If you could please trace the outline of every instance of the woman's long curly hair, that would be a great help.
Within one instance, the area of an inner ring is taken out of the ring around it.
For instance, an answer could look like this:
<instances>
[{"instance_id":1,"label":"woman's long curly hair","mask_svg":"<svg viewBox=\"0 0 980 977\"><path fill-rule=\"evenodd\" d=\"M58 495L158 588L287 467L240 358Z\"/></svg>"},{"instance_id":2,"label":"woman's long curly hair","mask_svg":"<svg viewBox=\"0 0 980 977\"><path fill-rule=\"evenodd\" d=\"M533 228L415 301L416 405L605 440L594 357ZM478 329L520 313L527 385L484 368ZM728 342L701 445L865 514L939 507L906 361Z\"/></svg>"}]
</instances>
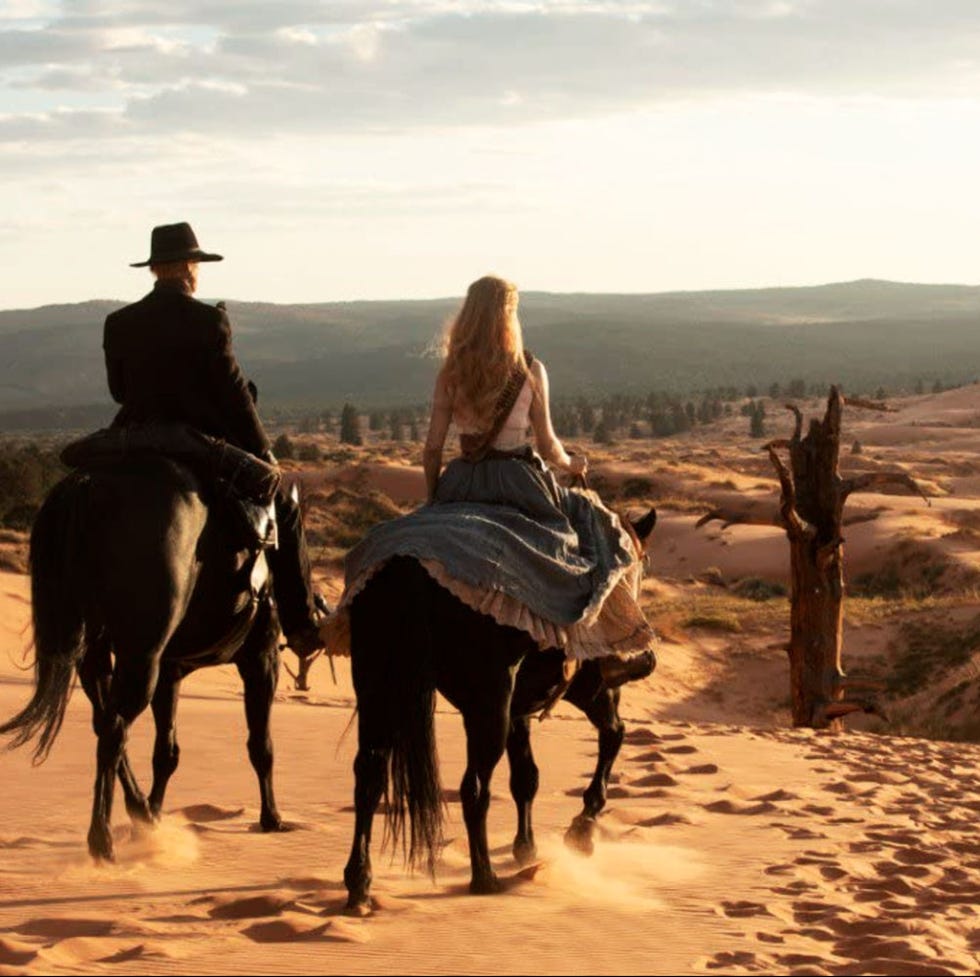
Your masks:
<instances>
[{"instance_id":1,"label":"woman's long curly hair","mask_svg":"<svg viewBox=\"0 0 980 977\"><path fill-rule=\"evenodd\" d=\"M445 351L444 378L456 401L476 420L490 423L499 397L515 366L524 364L524 350L521 326L517 315L518 295L517 287L512 283L494 276L485 276L471 284L461 309L449 326L444 342Z\"/></svg>"}]
</instances>

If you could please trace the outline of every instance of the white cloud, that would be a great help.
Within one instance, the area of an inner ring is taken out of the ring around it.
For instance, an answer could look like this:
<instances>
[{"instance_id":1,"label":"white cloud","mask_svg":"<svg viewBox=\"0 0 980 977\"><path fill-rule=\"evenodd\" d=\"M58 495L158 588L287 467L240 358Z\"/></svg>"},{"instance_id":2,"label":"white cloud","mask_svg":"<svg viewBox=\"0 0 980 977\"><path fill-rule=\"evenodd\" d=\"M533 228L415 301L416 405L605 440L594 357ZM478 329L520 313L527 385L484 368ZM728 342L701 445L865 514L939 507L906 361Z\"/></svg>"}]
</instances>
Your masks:
<instances>
[{"instance_id":1,"label":"white cloud","mask_svg":"<svg viewBox=\"0 0 980 977\"><path fill-rule=\"evenodd\" d=\"M893 213L921 199L922 185L941 186L957 221L974 214L953 199L972 200L973 134L980 116L980 5L974 0L446 0L65 0L59 3L6 0L0 7L0 203L6 219L43 250L52 224L69 240L81 221L68 201L88 200L87 221L104 221L106 237L183 212L248 236L261 230L300 242L338 235L351 242L345 262L390 258L388 294L447 290L422 272L422 256L440 255L448 275L477 260L561 287L624 249L604 280L617 287L710 283L696 268L736 255L723 270L763 283L766 255L786 281L786 256L805 254L798 228L783 227L792 215L833 256L857 254L834 242L833 221L845 224L868 206L862 248L869 256L897 253ZM952 265L968 252L959 225L946 233ZM932 145L924 162L912 164L919 146L895 134L902 127ZM349 270L349 294L361 294L375 275ZM641 284L643 263L675 274ZM935 241L943 218L917 215ZM753 246L738 245L739 224L749 224ZM21 260L15 248L0 263ZM305 293L297 275L293 298Z\"/></svg>"},{"instance_id":2,"label":"white cloud","mask_svg":"<svg viewBox=\"0 0 980 977\"><path fill-rule=\"evenodd\" d=\"M980 77L980 5L950 0L925 6L905 0L690 0L670 4L597 2L469 3L245 3L134 2L106 4L73 0L46 30L0 30L0 86L31 87L9 70L34 67L38 93L64 86L75 76L93 93L104 84L105 107L137 127L207 133L217 126L256 136L273 132L327 132L440 125L506 124L588 116L734 92L912 97L974 92ZM199 104L202 89L236 94L236 104ZM302 93L293 101L281 97L282 85Z\"/></svg>"}]
</instances>

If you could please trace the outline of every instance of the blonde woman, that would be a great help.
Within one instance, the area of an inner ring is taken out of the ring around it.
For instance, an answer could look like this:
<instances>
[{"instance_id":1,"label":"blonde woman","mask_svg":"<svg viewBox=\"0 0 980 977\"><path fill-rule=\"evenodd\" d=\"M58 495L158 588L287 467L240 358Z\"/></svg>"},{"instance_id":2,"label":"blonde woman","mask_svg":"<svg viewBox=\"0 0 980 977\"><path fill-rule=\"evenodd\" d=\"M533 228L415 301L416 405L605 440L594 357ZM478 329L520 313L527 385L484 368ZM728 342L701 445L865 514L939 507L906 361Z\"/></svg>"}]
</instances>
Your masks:
<instances>
[{"instance_id":1,"label":"blonde woman","mask_svg":"<svg viewBox=\"0 0 980 977\"><path fill-rule=\"evenodd\" d=\"M526 436L530 424L540 458L573 475L584 475L588 467L584 456L570 457L555 434L550 419L548 377L543 363L525 351L518 314L518 294L516 286L499 278L487 276L470 285L465 302L446 335L446 360L437 378L433 398L433 409L423 458L429 502L436 500L445 440L453 420L459 430L463 464L485 459L534 461ZM451 471L439 498L460 500ZM476 472L467 467L456 472L469 482ZM483 501L508 501L496 498Z\"/></svg>"},{"instance_id":2,"label":"blonde woman","mask_svg":"<svg viewBox=\"0 0 980 977\"><path fill-rule=\"evenodd\" d=\"M568 490L559 485L547 464L573 475L585 475L586 457L568 453L554 431L550 416L548 375L543 363L524 350L515 285L491 275L473 283L446 336L444 362L435 383L432 415L423 457L429 504L416 512L376 527L348 554L342 611L386 561L396 556L416 557L433 578L470 607L530 634L540 648L563 648L568 659L583 660L646 650L653 635L636 601L637 547L627 528L591 492ZM446 439L453 422L459 434L460 455L442 467Z\"/></svg>"}]
</instances>

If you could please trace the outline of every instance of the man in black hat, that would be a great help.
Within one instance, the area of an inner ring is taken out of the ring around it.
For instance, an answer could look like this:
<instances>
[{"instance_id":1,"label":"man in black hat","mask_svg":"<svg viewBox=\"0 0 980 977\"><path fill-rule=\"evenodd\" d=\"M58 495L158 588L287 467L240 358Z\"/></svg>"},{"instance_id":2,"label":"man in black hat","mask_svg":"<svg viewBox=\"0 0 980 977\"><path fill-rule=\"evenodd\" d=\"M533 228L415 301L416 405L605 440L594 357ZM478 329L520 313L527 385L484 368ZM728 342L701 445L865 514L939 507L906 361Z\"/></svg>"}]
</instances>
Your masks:
<instances>
[{"instance_id":1,"label":"man in black hat","mask_svg":"<svg viewBox=\"0 0 980 977\"><path fill-rule=\"evenodd\" d=\"M115 426L151 421L182 422L275 464L271 446L257 413L254 397L232 351L230 322L224 308L211 306L194 299L199 263L223 260L221 255L204 252L187 222L153 228L150 258L131 267L149 267L157 282L146 297L109 315L105 321L104 348L110 393L122 406L114 422ZM323 648L298 504L281 490L276 497L280 547L270 555L277 605L286 641L301 658Z\"/></svg>"}]
</instances>

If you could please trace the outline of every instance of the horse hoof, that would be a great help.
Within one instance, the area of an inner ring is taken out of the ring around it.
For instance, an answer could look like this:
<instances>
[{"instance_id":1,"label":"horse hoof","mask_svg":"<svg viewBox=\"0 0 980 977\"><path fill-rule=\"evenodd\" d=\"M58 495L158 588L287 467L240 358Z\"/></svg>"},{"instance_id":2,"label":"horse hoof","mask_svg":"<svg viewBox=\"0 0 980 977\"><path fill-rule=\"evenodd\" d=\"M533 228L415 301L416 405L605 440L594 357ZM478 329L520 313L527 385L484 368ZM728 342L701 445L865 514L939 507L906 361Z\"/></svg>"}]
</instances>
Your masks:
<instances>
[{"instance_id":1,"label":"horse hoof","mask_svg":"<svg viewBox=\"0 0 980 977\"><path fill-rule=\"evenodd\" d=\"M263 833L286 833L294 830L293 826L289 825L277 815L276 816L264 817L260 821L260 828Z\"/></svg>"},{"instance_id":2,"label":"horse hoof","mask_svg":"<svg viewBox=\"0 0 980 977\"><path fill-rule=\"evenodd\" d=\"M352 894L348 900L344 911L344 915L360 918L366 917L372 915L374 911L374 906L370 896L365 895L356 897Z\"/></svg>"},{"instance_id":3,"label":"horse hoof","mask_svg":"<svg viewBox=\"0 0 980 977\"><path fill-rule=\"evenodd\" d=\"M477 879L475 877L470 884L470 893L474 895L490 895L497 894L503 891L505 885L492 872L489 876Z\"/></svg>"},{"instance_id":4,"label":"horse hoof","mask_svg":"<svg viewBox=\"0 0 980 977\"><path fill-rule=\"evenodd\" d=\"M144 802L143 804L133 805L127 808L127 813L134 826L152 826L159 822L159 812L154 810L148 802Z\"/></svg>"},{"instance_id":5,"label":"horse hoof","mask_svg":"<svg viewBox=\"0 0 980 977\"><path fill-rule=\"evenodd\" d=\"M513 849L513 855L518 865L523 868L535 861L537 857L537 850L534 842L515 842Z\"/></svg>"},{"instance_id":6,"label":"horse hoof","mask_svg":"<svg viewBox=\"0 0 980 977\"><path fill-rule=\"evenodd\" d=\"M113 846L111 840L101 840L97 842L89 840L89 849L90 855L96 864L112 864L116 861Z\"/></svg>"},{"instance_id":7,"label":"horse hoof","mask_svg":"<svg viewBox=\"0 0 980 977\"><path fill-rule=\"evenodd\" d=\"M574 851L585 856L591 856L594 852L594 837L597 825L594 819L582 818L576 818L565 834L564 839L566 846Z\"/></svg>"}]
</instances>

